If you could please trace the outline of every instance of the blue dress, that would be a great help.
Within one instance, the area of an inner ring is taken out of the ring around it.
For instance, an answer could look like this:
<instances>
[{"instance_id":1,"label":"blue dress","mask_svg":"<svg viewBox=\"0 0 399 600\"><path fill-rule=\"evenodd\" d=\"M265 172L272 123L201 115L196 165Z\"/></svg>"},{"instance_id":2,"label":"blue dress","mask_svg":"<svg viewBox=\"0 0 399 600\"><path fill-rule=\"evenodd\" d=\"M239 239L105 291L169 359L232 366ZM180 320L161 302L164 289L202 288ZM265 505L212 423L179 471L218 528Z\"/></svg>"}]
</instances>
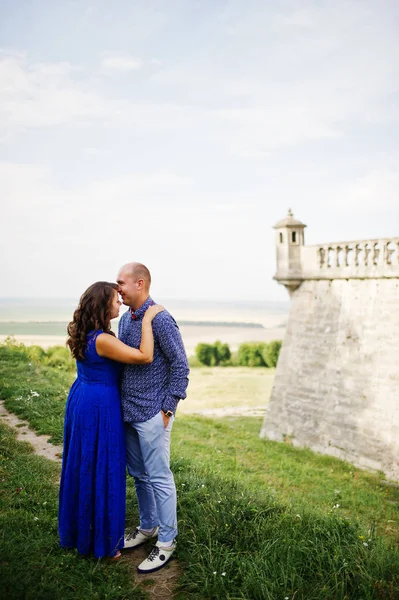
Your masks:
<instances>
[{"instance_id":1,"label":"blue dress","mask_svg":"<svg viewBox=\"0 0 399 600\"><path fill-rule=\"evenodd\" d=\"M76 548L82 554L93 552L95 557L113 556L124 544L126 473L125 440L119 390L120 363L101 357L97 353L95 345L96 338L103 331L99 330L89 334L87 347L84 361L77 361L77 378L71 388L67 401L64 428L64 444L59 501L59 531L61 547Z\"/></svg>"}]
</instances>

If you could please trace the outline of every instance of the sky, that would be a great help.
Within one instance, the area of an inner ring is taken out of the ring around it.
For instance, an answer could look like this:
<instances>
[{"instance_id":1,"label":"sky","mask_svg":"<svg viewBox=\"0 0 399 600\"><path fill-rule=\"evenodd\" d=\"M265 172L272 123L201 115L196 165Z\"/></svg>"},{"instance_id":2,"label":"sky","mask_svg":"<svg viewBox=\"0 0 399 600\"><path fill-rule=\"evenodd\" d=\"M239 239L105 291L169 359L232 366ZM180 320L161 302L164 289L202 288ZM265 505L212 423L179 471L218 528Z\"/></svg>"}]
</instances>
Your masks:
<instances>
[{"instance_id":1,"label":"sky","mask_svg":"<svg viewBox=\"0 0 399 600\"><path fill-rule=\"evenodd\" d=\"M115 280L120 265L133 260L145 263L153 274L153 294L165 299L287 301L288 293L272 279L275 269L275 222L284 217L289 207L306 226L306 244L399 236L399 4L393 0L279 0L43 0L2 0L0 7L0 174L1 230L0 296L43 297L76 297L95 280Z\"/></svg>"}]
</instances>

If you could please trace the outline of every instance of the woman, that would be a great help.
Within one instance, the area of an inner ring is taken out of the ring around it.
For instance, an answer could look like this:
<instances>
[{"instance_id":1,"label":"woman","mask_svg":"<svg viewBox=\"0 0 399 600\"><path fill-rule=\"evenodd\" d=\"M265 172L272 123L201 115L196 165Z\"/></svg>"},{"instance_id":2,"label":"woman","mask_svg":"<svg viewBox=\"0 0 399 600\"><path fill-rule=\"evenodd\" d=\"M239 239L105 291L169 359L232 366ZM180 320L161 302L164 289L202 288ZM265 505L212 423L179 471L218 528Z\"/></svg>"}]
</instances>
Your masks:
<instances>
[{"instance_id":1,"label":"woman","mask_svg":"<svg viewBox=\"0 0 399 600\"><path fill-rule=\"evenodd\" d=\"M158 305L151 306L144 315L140 349L131 348L117 339L110 328L110 320L119 316L120 303L116 284L98 281L85 291L69 325L67 344L77 362L77 378L71 388L67 401L64 428L64 446L60 490L59 513L59 530L61 547L76 548L82 554L93 552L96 558L107 556L117 559L123 546L125 514L125 441L118 385L121 363L132 364L152 363L154 344L152 329L152 319L164 308Z\"/></svg>"}]
</instances>

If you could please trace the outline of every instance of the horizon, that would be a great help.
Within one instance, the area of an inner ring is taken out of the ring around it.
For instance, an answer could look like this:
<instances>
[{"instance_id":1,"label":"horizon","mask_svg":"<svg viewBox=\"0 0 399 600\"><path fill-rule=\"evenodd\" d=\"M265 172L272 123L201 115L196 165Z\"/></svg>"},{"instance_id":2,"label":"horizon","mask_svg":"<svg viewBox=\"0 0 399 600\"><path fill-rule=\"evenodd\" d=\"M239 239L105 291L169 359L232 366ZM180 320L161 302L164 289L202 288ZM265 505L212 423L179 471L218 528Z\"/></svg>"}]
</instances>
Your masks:
<instances>
[{"instance_id":1,"label":"horizon","mask_svg":"<svg viewBox=\"0 0 399 600\"><path fill-rule=\"evenodd\" d=\"M177 298L167 298L165 297L161 299L166 302L176 302L180 303L208 305L211 307L217 305L229 305L240 306L249 305L261 307L269 305L273 305L290 306L290 299L284 300L265 300L261 299L255 300L249 300L219 299L215 300L209 299ZM75 303L79 298L56 296L9 296L0 296L0 303L10 302L27 302L25 301L40 302L43 306L44 303L53 301L60 302Z\"/></svg>"}]
</instances>

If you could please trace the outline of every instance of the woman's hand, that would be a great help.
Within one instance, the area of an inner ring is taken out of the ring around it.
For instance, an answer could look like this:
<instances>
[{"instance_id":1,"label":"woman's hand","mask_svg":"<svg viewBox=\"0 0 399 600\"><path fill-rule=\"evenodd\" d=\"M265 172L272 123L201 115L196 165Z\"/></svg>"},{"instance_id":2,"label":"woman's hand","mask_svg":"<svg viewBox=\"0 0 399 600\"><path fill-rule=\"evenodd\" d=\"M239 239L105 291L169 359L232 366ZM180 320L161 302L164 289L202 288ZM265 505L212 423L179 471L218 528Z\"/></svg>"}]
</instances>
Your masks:
<instances>
[{"instance_id":1,"label":"woman's hand","mask_svg":"<svg viewBox=\"0 0 399 600\"><path fill-rule=\"evenodd\" d=\"M157 314L165 310L163 306L161 305L151 305L146 311L143 318L143 323L151 323Z\"/></svg>"}]
</instances>

